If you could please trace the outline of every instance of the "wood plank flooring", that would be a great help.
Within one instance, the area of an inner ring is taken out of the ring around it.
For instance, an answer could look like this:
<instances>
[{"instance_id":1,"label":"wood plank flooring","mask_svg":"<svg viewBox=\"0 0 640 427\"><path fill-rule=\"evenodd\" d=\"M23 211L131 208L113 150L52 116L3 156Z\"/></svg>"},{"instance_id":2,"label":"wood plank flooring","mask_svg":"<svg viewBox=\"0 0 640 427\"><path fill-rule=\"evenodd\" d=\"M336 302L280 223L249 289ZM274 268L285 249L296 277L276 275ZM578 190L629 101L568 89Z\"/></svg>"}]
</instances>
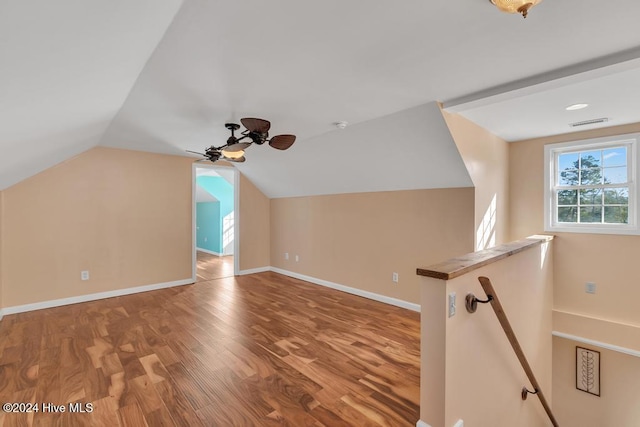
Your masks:
<instances>
[{"instance_id":1,"label":"wood plank flooring","mask_svg":"<svg viewBox=\"0 0 640 427\"><path fill-rule=\"evenodd\" d=\"M234 258L232 255L222 256L218 256L199 251L197 251L196 270L197 282L206 281L226 277L230 277L234 275Z\"/></svg>"},{"instance_id":2,"label":"wood plank flooring","mask_svg":"<svg viewBox=\"0 0 640 427\"><path fill-rule=\"evenodd\" d=\"M67 407L65 413L43 412L17 414L0 412L0 426L330 426L414 426L419 417L419 314L272 273L264 273L202 282L196 284L56 308L5 316L0 323L0 402L50 403ZM69 403L93 404L93 412L69 412Z\"/></svg>"}]
</instances>

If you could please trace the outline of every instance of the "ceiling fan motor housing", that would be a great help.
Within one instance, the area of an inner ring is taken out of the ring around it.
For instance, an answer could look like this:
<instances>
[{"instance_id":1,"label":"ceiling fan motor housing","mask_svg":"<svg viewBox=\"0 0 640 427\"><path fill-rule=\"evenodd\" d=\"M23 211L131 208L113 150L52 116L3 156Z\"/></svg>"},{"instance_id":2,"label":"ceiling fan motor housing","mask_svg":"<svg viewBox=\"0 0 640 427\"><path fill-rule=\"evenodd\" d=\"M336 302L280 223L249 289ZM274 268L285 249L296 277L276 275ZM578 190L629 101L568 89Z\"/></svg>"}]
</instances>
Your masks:
<instances>
[{"instance_id":1,"label":"ceiling fan motor housing","mask_svg":"<svg viewBox=\"0 0 640 427\"><path fill-rule=\"evenodd\" d=\"M267 139L268 135L268 133L266 133L250 132L248 135L254 144L261 145L265 143Z\"/></svg>"},{"instance_id":2,"label":"ceiling fan motor housing","mask_svg":"<svg viewBox=\"0 0 640 427\"><path fill-rule=\"evenodd\" d=\"M205 152L206 157L211 161L214 162L218 160L221 157L221 153L212 146L208 148Z\"/></svg>"}]
</instances>

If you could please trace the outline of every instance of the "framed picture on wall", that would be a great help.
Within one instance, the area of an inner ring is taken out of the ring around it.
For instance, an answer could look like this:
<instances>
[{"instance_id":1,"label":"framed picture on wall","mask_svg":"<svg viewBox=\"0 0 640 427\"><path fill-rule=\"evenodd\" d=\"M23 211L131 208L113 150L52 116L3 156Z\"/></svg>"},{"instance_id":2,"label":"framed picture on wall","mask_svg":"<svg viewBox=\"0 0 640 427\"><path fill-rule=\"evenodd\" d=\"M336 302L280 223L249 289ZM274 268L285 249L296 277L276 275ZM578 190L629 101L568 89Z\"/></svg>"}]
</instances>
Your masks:
<instances>
[{"instance_id":1,"label":"framed picture on wall","mask_svg":"<svg viewBox=\"0 0 640 427\"><path fill-rule=\"evenodd\" d=\"M600 396L600 352L576 346L576 387L577 389L596 396Z\"/></svg>"}]
</instances>

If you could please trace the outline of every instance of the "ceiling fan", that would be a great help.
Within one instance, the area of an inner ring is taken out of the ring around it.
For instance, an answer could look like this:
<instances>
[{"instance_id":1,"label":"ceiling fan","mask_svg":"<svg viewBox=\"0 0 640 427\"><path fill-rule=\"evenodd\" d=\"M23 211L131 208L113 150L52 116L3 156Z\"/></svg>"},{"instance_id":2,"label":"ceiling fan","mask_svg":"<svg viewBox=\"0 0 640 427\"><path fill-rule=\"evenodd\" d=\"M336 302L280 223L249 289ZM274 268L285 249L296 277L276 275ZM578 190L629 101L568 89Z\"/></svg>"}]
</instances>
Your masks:
<instances>
[{"instance_id":1,"label":"ceiling fan","mask_svg":"<svg viewBox=\"0 0 640 427\"><path fill-rule=\"evenodd\" d=\"M244 150L253 144L261 145L268 142L271 147L281 150L286 150L295 142L296 136L288 134L278 135L269 138L268 132L271 125L269 121L257 118L244 118L240 120L245 129L238 138L235 135L235 131L239 130L241 126L235 123L226 123L225 127L231 131L231 135L227 140L226 144L218 147L212 146L206 148L204 153L202 153L186 150L188 152L205 156L200 161L207 160L213 162L220 160L224 160L234 162L243 162L247 159L244 156Z\"/></svg>"}]
</instances>

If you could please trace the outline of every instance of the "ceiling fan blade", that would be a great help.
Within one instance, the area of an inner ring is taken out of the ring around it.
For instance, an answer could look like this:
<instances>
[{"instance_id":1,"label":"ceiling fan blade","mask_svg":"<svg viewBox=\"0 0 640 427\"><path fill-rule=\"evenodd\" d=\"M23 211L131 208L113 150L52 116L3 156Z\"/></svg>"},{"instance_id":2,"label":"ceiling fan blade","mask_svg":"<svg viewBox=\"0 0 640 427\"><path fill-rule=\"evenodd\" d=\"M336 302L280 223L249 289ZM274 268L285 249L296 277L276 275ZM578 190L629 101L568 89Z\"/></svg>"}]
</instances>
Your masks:
<instances>
[{"instance_id":1,"label":"ceiling fan blade","mask_svg":"<svg viewBox=\"0 0 640 427\"><path fill-rule=\"evenodd\" d=\"M239 143L233 144L223 148L224 151L232 152L241 151L250 146L252 142L241 142Z\"/></svg>"},{"instance_id":2,"label":"ceiling fan blade","mask_svg":"<svg viewBox=\"0 0 640 427\"><path fill-rule=\"evenodd\" d=\"M222 160L233 162L239 162L239 163L247 161L245 160L247 159L243 156L241 156L241 157L233 159L234 158L223 157Z\"/></svg>"},{"instance_id":3,"label":"ceiling fan blade","mask_svg":"<svg viewBox=\"0 0 640 427\"><path fill-rule=\"evenodd\" d=\"M270 145L274 148L281 150L285 150L289 148L294 143L296 139L296 135L290 135L287 134L283 135L279 135L275 136L269 141L269 145Z\"/></svg>"},{"instance_id":4,"label":"ceiling fan blade","mask_svg":"<svg viewBox=\"0 0 640 427\"><path fill-rule=\"evenodd\" d=\"M269 131L270 127L270 123L269 121L257 118L244 118L240 120L244 127L251 132L255 132L261 134L265 134Z\"/></svg>"},{"instance_id":5,"label":"ceiling fan blade","mask_svg":"<svg viewBox=\"0 0 640 427\"><path fill-rule=\"evenodd\" d=\"M205 156L205 154L203 153L201 153L189 150L185 150L186 152L196 154L203 156Z\"/></svg>"}]
</instances>

